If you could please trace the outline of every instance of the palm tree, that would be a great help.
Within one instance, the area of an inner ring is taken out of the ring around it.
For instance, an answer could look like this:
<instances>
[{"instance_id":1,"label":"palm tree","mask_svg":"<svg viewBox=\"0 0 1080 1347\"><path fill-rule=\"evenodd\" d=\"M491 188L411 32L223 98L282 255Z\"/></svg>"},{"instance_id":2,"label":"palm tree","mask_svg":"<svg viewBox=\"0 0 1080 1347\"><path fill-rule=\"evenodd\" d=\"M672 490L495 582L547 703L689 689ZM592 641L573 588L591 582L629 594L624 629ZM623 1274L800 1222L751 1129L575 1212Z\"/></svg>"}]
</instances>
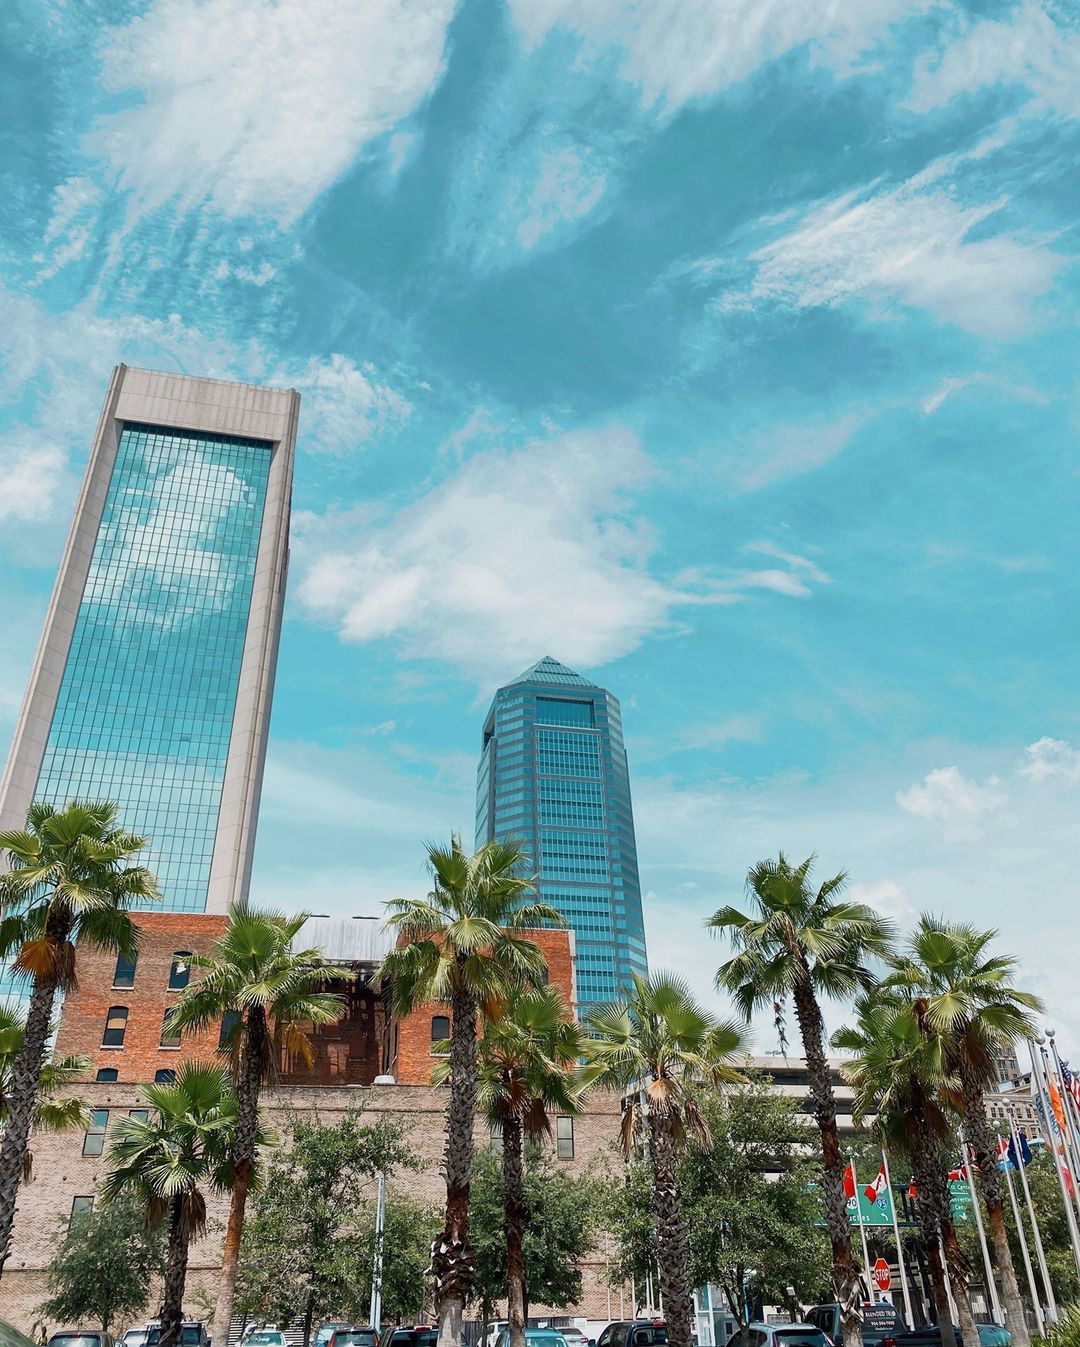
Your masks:
<instances>
[{"instance_id":1,"label":"palm tree","mask_svg":"<svg viewBox=\"0 0 1080 1347\"><path fill-rule=\"evenodd\" d=\"M326 982L352 979L352 972L328 963L318 949L293 950L293 942L308 918L232 906L224 932L207 956L190 955L190 963L204 972L181 993L169 1022L173 1031L200 1030L231 1018L222 1046L231 1056L239 1114L231 1158L234 1172L213 1330L216 1341L226 1342L230 1324L247 1199L257 1149L259 1096L263 1084L273 1077L281 1052L312 1062L312 1049L304 1026L332 1023L342 1018L342 997L320 989Z\"/></svg>"},{"instance_id":2,"label":"palm tree","mask_svg":"<svg viewBox=\"0 0 1080 1347\"><path fill-rule=\"evenodd\" d=\"M438 1347L457 1347L473 1277L473 1255L469 1240L469 1202L474 1148L473 1128L477 1086L477 1021L482 1009L490 1020L502 1013L511 988L540 978L545 964L536 944L518 932L564 923L561 914L545 903L527 901L534 882L523 873L524 857L518 845L489 841L470 856L454 834L448 848L430 844L427 859L434 884L426 900L396 899L388 904L388 924L397 932L399 944L383 960L378 977L394 1013L405 1016L425 1004L448 1003L451 1011L450 1085L446 1119L445 1173L447 1192L444 1228L432 1246L432 1267L439 1324Z\"/></svg>"},{"instance_id":3,"label":"palm tree","mask_svg":"<svg viewBox=\"0 0 1080 1347\"><path fill-rule=\"evenodd\" d=\"M90 1121L85 1101L75 1097L54 1097L61 1088L81 1078L85 1073L89 1064L85 1057L70 1055L62 1059L47 1061L42 1066L36 1103L32 1117L33 1130L57 1133L85 1130ZM14 1068L24 1040L25 1024L18 1014L9 1007L0 1005L0 1133L6 1124L8 1099L11 1091ZM32 1178L33 1155L28 1146L24 1156L22 1179L25 1183Z\"/></svg>"},{"instance_id":4,"label":"palm tree","mask_svg":"<svg viewBox=\"0 0 1080 1347\"><path fill-rule=\"evenodd\" d=\"M719 1022L697 1003L686 983L675 975L656 973L646 978L635 974L623 1000L592 1013L586 1025L589 1033L587 1078L627 1092L622 1125L622 1145L628 1156L645 1122L652 1179L661 1293L672 1347L691 1347L693 1312L688 1267L689 1249L676 1170L677 1160L689 1136L708 1140L708 1128L694 1096L698 1088L745 1081L730 1061L743 1045L742 1032L733 1024Z\"/></svg>"},{"instance_id":5,"label":"palm tree","mask_svg":"<svg viewBox=\"0 0 1080 1347\"><path fill-rule=\"evenodd\" d=\"M551 1134L551 1113L572 1117L580 1112L583 1083L576 1070L585 1049L585 1036L568 1011L559 989L552 987L530 988L514 996L505 1015L486 1024L479 1051L478 1102L491 1124L501 1132L505 1239L506 1243L508 1320L511 1347L525 1347L526 1283L523 1243L530 1215L524 1187L524 1146ZM449 1074L448 1066L437 1069L432 1082L438 1084Z\"/></svg>"},{"instance_id":6,"label":"palm tree","mask_svg":"<svg viewBox=\"0 0 1080 1347\"><path fill-rule=\"evenodd\" d=\"M731 906L720 908L706 924L729 937L735 953L716 973L716 987L730 991L747 1022L761 1006L772 1006L780 1019L788 995L792 998L801 1036L815 1116L821 1138L826 1223L832 1250L834 1290L842 1309L844 1347L858 1347L861 1335L858 1277L852 1253L835 1103L825 1045L825 1028L819 998L843 999L869 987L874 982L866 963L889 952L893 936L893 925L867 906L839 900L847 878L842 872L813 889L810 882L814 856L793 867L781 852L776 860L761 861L748 872L747 891L754 909L748 915Z\"/></svg>"},{"instance_id":7,"label":"palm tree","mask_svg":"<svg viewBox=\"0 0 1080 1347\"><path fill-rule=\"evenodd\" d=\"M6 850L8 867L0 875L0 959L12 958L12 969L30 978L32 988L22 1042L12 1068L5 1129L0 1147L0 1276L10 1253L17 1192L25 1162L57 991L66 992L76 985L75 946L80 941L94 948L133 955L139 936L128 910L135 901L159 898L156 879L147 868L131 862L146 841L116 826L117 810L115 804L74 802L59 810L37 802L28 811L25 830L0 831L0 859Z\"/></svg>"},{"instance_id":8,"label":"palm tree","mask_svg":"<svg viewBox=\"0 0 1080 1347\"><path fill-rule=\"evenodd\" d=\"M957 1082L950 1074L947 1043L925 1023L916 1002L879 988L873 994L860 996L855 1003L855 1024L833 1034L832 1045L853 1055L841 1070L857 1091L852 1112L857 1123L876 1115L875 1129L885 1143L908 1154L915 1179L918 1209L944 1347L955 1347L946 1274L951 1278L963 1335L968 1343L978 1343L967 1294L967 1263L956 1238L946 1175L946 1148L954 1142L950 1111L957 1099ZM944 1247L948 1268L941 1258Z\"/></svg>"},{"instance_id":9,"label":"palm tree","mask_svg":"<svg viewBox=\"0 0 1080 1347\"><path fill-rule=\"evenodd\" d=\"M1029 1337L1020 1292L1008 1242L996 1145L986 1112L985 1091L998 1083L995 1058L1003 1048L1034 1033L1033 1014L1043 1008L1039 998L1012 985L1016 959L988 954L988 947L997 934L994 930L981 931L969 924L949 923L924 913L910 939L909 951L895 961L895 971L888 981L923 1001L926 1020L948 1043L951 1066L959 1079L963 1097L963 1134L975 1162L986 1207L996 1266L1001 1279L1009 1329L1016 1347L1028 1347Z\"/></svg>"},{"instance_id":10,"label":"palm tree","mask_svg":"<svg viewBox=\"0 0 1080 1347\"><path fill-rule=\"evenodd\" d=\"M238 1102L225 1066L191 1061L181 1065L172 1084L143 1086L142 1096L154 1111L145 1122L131 1117L120 1119L109 1153L110 1169L102 1188L104 1202L114 1201L124 1192L133 1192L145 1206L147 1226L167 1225L167 1244L161 1315L160 1347L178 1347L183 1316L183 1303L190 1243L206 1231L205 1188L227 1190L233 1179L231 1153L238 1125Z\"/></svg>"}]
</instances>

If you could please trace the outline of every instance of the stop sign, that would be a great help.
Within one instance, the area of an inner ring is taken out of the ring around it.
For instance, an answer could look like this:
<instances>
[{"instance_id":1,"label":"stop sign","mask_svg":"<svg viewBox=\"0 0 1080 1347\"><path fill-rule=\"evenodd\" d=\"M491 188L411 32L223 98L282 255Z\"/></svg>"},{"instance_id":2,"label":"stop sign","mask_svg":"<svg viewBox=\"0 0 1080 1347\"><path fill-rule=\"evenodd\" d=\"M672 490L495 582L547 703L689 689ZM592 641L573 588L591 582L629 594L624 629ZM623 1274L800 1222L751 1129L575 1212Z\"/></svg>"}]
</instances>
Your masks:
<instances>
[{"instance_id":1,"label":"stop sign","mask_svg":"<svg viewBox=\"0 0 1080 1347\"><path fill-rule=\"evenodd\" d=\"M888 1264L883 1258L879 1258L876 1262L873 1268L873 1279L878 1289L883 1292L888 1291L891 1286L891 1272Z\"/></svg>"}]
</instances>

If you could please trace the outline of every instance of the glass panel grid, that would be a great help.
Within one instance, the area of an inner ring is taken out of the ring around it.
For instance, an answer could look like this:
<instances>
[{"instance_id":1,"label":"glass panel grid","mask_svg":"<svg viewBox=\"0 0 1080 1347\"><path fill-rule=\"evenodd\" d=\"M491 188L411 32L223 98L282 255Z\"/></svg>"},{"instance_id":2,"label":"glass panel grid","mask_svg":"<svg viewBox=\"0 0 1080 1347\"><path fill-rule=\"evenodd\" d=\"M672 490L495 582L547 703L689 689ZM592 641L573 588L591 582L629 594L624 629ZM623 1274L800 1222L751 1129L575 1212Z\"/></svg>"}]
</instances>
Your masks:
<instances>
[{"instance_id":1,"label":"glass panel grid","mask_svg":"<svg viewBox=\"0 0 1080 1347\"><path fill-rule=\"evenodd\" d=\"M143 859L159 876L167 910L204 911L259 545L272 445L265 442L128 424L123 428L35 795L58 805L73 797L116 800L124 826L151 839Z\"/></svg>"}]
</instances>

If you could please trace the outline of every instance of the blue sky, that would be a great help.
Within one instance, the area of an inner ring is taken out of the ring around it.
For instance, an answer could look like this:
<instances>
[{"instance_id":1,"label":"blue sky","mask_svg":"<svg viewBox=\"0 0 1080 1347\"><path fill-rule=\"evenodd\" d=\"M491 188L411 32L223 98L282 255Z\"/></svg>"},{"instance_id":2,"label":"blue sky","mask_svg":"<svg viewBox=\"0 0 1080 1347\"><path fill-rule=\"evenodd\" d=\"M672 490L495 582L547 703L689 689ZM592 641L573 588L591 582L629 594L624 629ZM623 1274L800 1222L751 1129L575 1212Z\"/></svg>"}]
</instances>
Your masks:
<instances>
[{"instance_id":1,"label":"blue sky","mask_svg":"<svg viewBox=\"0 0 1080 1347\"><path fill-rule=\"evenodd\" d=\"M1076 960L1080 750L1077 692L1077 254L1080 28L1072 5L955 0L214 0L14 1L0 16L0 629L0 734L11 733L110 367L115 361L295 386L303 393L292 570L254 891L262 900L324 912L375 912L382 899L423 889L423 841L469 825L481 717L495 686L548 652L613 689L624 702L651 956L707 989L722 950L700 934L705 915L740 894L747 866L781 848L851 872L853 890L904 922L925 908L995 925L1060 1023L1080 1038Z\"/></svg>"}]
</instances>

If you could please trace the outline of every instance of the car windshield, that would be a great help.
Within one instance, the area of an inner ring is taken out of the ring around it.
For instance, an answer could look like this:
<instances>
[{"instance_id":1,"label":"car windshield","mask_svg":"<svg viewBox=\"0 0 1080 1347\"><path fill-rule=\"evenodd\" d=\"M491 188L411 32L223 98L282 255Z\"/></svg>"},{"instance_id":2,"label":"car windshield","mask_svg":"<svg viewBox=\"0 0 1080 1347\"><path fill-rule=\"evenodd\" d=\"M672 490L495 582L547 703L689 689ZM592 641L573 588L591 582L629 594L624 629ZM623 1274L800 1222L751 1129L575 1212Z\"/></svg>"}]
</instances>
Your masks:
<instances>
[{"instance_id":1,"label":"car windshield","mask_svg":"<svg viewBox=\"0 0 1080 1347\"><path fill-rule=\"evenodd\" d=\"M182 1347L198 1347L202 1339L201 1331L197 1324L182 1325L181 1334L181 1341ZM160 1337L160 1326L154 1326L148 1331L144 1340L147 1347L157 1347ZM280 1335L276 1335L275 1341L283 1341ZM136 1344L140 1339L135 1339Z\"/></svg>"},{"instance_id":2,"label":"car windshield","mask_svg":"<svg viewBox=\"0 0 1080 1347\"><path fill-rule=\"evenodd\" d=\"M376 1347L377 1338L375 1332L370 1330L338 1330L335 1334L333 1340L335 1347Z\"/></svg>"},{"instance_id":3,"label":"car windshield","mask_svg":"<svg viewBox=\"0 0 1080 1347\"><path fill-rule=\"evenodd\" d=\"M244 1340L246 1347L285 1347L286 1341L284 1334L277 1331L264 1331L251 1332Z\"/></svg>"},{"instance_id":4,"label":"car windshield","mask_svg":"<svg viewBox=\"0 0 1080 1347\"><path fill-rule=\"evenodd\" d=\"M55 1334L49 1339L50 1347L100 1347L101 1341L101 1335L96 1333L72 1333Z\"/></svg>"},{"instance_id":5,"label":"car windshield","mask_svg":"<svg viewBox=\"0 0 1080 1347\"><path fill-rule=\"evenodd\" d=\"M394 1331L390 1340L391 1347L435 1347L438 1334L436 1328L419 1330L407 1329L399 1329Z\"/></svg>"},{"instance_id":6,"label":"car windshield","mask_svg":"<svg viewBox=\"0 0 1080 1347\"><path fill-rule=\"evenodd\" d=\"M662 1344L667 1344L668 1336L666 1324L635 1326L631 1338L631 1347L658 1347Z\"/></svg>"},{"instance_id":7,"label":"car windshield","mask_svg":"<svg viewBox=\"0 0 1080 1347\"><path fill-rule=\"evenodd\" d=\"M785 1330L778 1330L775 1335L777 1342L783 1344L787 1347L825 1347L825 1338L820 1330L808 1328L803 1329L793 1328Z\"/></svg>"}]
</instances>

